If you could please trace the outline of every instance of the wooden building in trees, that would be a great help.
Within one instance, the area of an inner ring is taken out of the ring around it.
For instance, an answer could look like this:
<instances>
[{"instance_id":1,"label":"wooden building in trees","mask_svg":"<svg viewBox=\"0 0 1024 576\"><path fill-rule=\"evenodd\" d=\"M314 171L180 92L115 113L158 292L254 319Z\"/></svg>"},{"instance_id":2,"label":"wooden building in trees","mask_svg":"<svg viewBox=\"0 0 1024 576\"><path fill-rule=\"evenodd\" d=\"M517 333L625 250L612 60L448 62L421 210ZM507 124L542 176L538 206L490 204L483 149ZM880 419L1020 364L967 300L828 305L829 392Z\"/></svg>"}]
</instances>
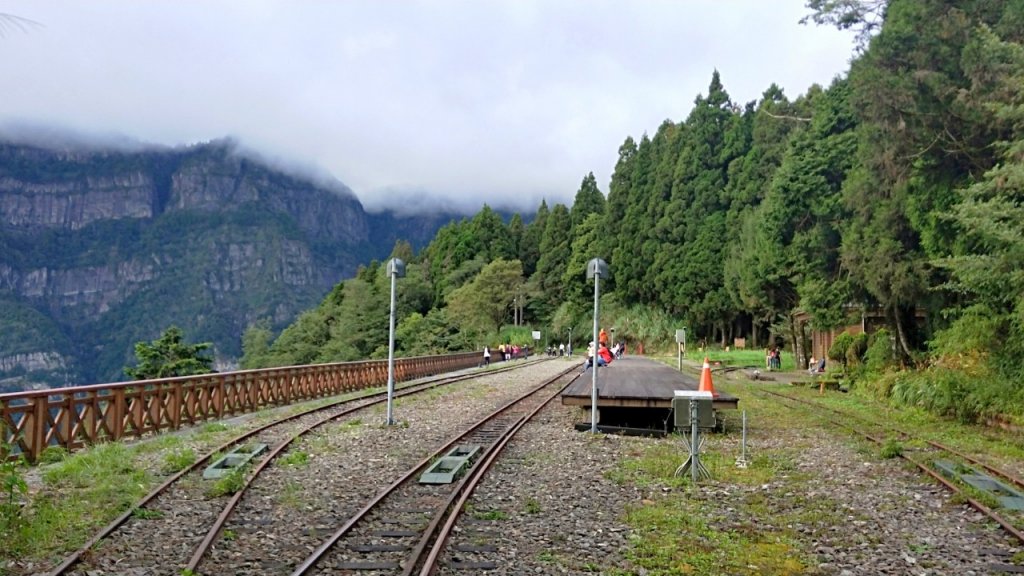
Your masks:
<instances>
[{"instance_id":1,"label":"wooden building in trees","mask_svg":"<svg viewBox=\"0 0 1024 576\"><path fill-rule=\"evenodd\" d=\"M804 365L811 357L818 359L826 356L836 337L845 332L855 335L862 333L870 335L882 328L886 328L886 315L883 309L879 307L861 308L851 307L849 316L852 321L845 326L834 328L830 330L821 330L810 327L811 315L802 311L794 312L794 319L799 328L797 333L808 333L810 338L810 347L809 354L805 354ZM919 326L925 322L926 312L922 307L915 311L915 319ZM806 330L802 329L802 325L807 326ZM859 321L855 320L859 315Z\"/></svg>"}]
</instances>

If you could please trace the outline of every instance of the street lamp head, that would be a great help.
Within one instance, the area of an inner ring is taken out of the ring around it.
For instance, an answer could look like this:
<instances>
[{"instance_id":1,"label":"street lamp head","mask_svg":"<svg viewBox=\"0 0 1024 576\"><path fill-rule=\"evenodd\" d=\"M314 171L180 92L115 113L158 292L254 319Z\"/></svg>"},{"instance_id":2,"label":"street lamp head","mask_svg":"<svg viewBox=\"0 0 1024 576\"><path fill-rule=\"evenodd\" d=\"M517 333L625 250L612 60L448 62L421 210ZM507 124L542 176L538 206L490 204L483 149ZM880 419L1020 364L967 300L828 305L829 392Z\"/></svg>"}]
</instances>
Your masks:
<instances>
[{"instance_id":1,"label":"street lamp head","mask_svg":"<svg viewBox=\"0 0 1024 576\"><path fill-rule=\"evenodd\" d=\"M406 268L404 261L398 258L391 258L386 265L386 274L389 276L404 277Z\"/></svg>"},{"instance_id":2,"label":"street lamp head","mask_svg":"<svg viewBox=\"0 0 1024 576\"><path fill-rule=\"evenodd\" d=\"M609 270L607 263L602 258L594 258L589 261L587 265L586 276L586 280L592 280L595 276L608 278Z\"/></svg>"}]
</instances>

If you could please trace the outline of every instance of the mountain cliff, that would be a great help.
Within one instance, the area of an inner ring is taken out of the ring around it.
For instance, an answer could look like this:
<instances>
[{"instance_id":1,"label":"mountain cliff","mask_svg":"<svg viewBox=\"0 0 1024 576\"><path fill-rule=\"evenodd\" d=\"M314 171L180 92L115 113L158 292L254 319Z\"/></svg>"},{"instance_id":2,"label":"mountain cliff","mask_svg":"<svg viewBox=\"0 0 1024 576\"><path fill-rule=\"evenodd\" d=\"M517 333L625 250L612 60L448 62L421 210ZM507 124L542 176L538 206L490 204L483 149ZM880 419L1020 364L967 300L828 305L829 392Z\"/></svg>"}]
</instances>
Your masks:
<instances>
[{"instance_id":1,"label":"mountain cliff","mask_svg":"<svg viewBox=\"0 0 1024 576\"><path fill-rule=\"evenodd\" d=\"M220 141L183 148L154 148L134 151L44 147L0 141L0 391L31 386L77 384L124 379L121 368L132 360L134 342L153 339L171 323L181 326L191 341L213 341L218 363L228 366L240 353L240 335L251 322L266 317L274 327L283 327L300 312L315 305L335 283L354 274L360 264L387 257L398 235L419 247L453 216L448 214L399 218L389 213L369 215L348 188L336 181L326 184L270 167L267 163L238 153L232 141Z\"/></svg>"}]
</instances>

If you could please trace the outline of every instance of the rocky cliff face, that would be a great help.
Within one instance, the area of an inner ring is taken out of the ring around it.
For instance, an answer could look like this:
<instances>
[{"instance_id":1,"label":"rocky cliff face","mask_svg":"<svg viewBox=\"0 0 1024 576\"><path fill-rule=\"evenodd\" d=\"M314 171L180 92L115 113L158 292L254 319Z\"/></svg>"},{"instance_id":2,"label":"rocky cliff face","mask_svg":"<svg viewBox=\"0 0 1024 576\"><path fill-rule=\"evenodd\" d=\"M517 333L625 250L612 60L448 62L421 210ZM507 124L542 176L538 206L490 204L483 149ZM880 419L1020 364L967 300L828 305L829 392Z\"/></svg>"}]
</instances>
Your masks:
<instances>
[{"instance_id":1,"label":"rocky cliff face","mask_svg":"<svg viewBox=\"0 0 1024 576\"><path fill-rule=\"evenodd\" d=\"M222 142L179 149L152 149L143 151L55 150L0 142L0 343L0 382L11 389L11 382L59 384L122 380L121 367L131 363L133 342L152 339L172 323L182 327L190 341L213 341L218 361L230 364L240 353L240 337L248 323L265 317L280 328L304 310L313 307L335 283L354 274L359 264L388 256L396 229L413 230L421 236L403 238L422 246L448 218L439 217L395 219L386 213L369 218L356 198L340 182L328 189L236 153L231 144Z\"/></svg>"}]
</instances>

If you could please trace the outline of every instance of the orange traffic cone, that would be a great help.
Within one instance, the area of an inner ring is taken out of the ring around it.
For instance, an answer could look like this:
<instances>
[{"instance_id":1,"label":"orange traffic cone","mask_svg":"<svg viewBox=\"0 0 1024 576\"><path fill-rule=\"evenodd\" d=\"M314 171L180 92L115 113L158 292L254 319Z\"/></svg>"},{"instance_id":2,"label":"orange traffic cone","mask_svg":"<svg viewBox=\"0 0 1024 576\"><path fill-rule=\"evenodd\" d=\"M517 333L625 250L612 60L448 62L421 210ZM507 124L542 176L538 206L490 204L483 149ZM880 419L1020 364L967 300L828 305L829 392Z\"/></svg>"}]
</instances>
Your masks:
<instances>
[{"instance_id":1,"label":"orange traffic cone","mask_svg":"<svg viewBox=\"0 0 1024 576\"><path fill-rule=\"evenodd\" d=\"M705 357L700 379L698 391L705 392L711 392L713 398L719 397L719 393L714 389L709 361L707 357Z\"/></svg>"}]
</instances>

